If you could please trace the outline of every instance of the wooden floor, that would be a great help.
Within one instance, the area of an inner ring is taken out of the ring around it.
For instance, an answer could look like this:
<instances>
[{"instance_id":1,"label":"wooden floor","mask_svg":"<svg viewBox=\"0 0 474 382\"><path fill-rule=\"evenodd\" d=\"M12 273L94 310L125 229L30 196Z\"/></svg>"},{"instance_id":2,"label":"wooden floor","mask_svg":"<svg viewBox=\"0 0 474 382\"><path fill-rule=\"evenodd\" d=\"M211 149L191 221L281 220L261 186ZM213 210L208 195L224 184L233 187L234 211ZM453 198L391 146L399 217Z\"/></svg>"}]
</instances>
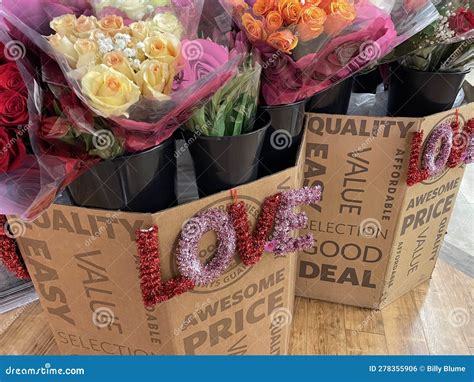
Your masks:
<instances>
[{"instance_id":1,"label":"wooden floor","mask_svg":"<svg viewBox=\"0 0 474 382\"><path fill-rule=\"evenodd\" d=\"M300 298L296 301L290 345L291 354L361 355L366 354L474 354L474 280L440 259L432 280L406 295L381 311L374 311ZM44 313L38 303L35 303L0 316L0 354L58 354L58 350L51 333Z\"/></svg>"}]
</instances>

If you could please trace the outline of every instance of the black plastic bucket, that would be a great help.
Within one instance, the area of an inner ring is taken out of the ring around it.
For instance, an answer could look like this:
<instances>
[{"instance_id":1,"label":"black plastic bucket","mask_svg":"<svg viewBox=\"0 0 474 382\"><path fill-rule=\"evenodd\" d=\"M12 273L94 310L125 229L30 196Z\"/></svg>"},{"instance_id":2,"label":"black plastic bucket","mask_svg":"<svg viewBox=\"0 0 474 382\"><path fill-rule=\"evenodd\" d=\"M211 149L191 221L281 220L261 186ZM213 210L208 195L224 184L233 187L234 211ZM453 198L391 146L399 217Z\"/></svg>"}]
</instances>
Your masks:
<instances>
[{"instance_id":1,"label":"black plastic bucket","mask_svg":"<svg viewBox=\"0 0 474 382\"><path fill-rule=\"evenodd\" d=\"M292 104L269 106L260 106L257 113L267 112L270 114L272 123L266 134L261 158L260 175L264 176L278 172L295 165L298 150L302 139L305 116L306 99Z\"/></svg>"},{"instance_id":2,"label":"black plastic bucket","mask_svg":"<svg viewBox=\"0 0 474 382\"><path fill-rule=\"evenodd\" d=\"M461 88L467 72L459 72L455 73L445 72L425 72L403 67L395 64L390 66L390 80L387 112L389 116L402 117L422 117L451 109Z\"/></svg>"},{"instance_id":3,"label":"black plastic bucket","mask_svg":"<svg viewBox=\"0 0 474 382\"><path fill-rule=\"evenodd\" d=\"M67 187L72 204L77 206L110 210L117 210L146 213L153 213L173 206L177 204L176 189L176 176L175 139L170 138L158 146L143 152L100 162Z\"/></svg>"},{"instance_id":4,"label":"black plastic bucket","mask_svg":"<svg viewBox=\"0 0 474 382\"><path fill-rule=\"evenodd\" d=\"M378 67L377 67L366 73L361 74L353 76L353 80L352 93L370 93L375 94L377 87L384 81Z\"/></svg>"},{"instance_id":5,"label":"black plastic bucket","mask_svg":"<svg viewBox=\"0 0 474 382\"><path fill-rule=\"evenodd\" d=\"M353 77L349 77L328 89L316 94L309 99L306 105L306 112L315 113L338 114L343 115L347 114L353 85Z\"/></svg>"},{"instance_id":6,"label":"black plastic bucket","mask_svg":"<svg viewBox=\"0 0 474 382\"><path fill-rule=\"evenodd\" d=\"M269 113L257 114L254 128L252 132L236 136L212 137L199 135L187 130L182 130L184 139L193 160L199 196L204 197L256 180L258 176L258 170L261 152L266 132L270 125L271 119Z\"/></svg>"}]
</instances>

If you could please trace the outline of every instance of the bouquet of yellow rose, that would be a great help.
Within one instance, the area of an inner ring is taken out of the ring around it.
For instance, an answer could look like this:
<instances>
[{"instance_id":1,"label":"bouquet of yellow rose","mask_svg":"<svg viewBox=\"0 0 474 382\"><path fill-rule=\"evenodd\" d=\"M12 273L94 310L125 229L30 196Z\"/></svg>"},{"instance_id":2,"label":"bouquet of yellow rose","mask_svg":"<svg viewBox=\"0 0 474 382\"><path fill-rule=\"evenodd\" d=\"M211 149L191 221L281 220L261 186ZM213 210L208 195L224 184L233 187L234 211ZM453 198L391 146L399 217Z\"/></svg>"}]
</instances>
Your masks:
<instances>
[{"instance_id":1,"label":"bouquet of yellow rose","mask_svg":"<svg viewBox=\"0 0 474 382\"><path fill-rule=\"evenodd\" d=\"M33 219L52 203L57 195L89 167L101 160L111 160L126 154L140 153L164 143L183 124L217 91L238 73L239 65L247 54L246 47L235 40L222 38L232 29L232 21L222 8L213 7L211 17L203 10L204 0L142 1L147 3L146 13L133 8L141 6L143 2L113 1L94 1L81 4L68 0L5 0L0 7L0 16L9 39L0 37L0 42L8 43L5 49L27 68L22 75L28 87L30 123L28 129L36 172L27 176L19 175L14 182L4 183L11 190L34 190L20 201L17 196L7 212ZM44 27L44 19L48 20L49 29Z\"/></svg>"},{"instance_id":2,"label":"bouquet of yellow rose","mask_svg":"<svg viewBox=\"0 0 474 382\"><path fill-rule=\"evenodd\" d=\"M31 25L31 20L23 20L18 6L10 8L2 7L0 13L12 28L20 33L21 41L25 40L34 47L54 60L45 59L42 66L43 78L50 86L59 101L67 98L62 95L72 92L97 117L102 118L101 128L105 125L117 139L123 142L124 152L141 151L157 145L170 136L176 128L190 117L193 111L235 74L243 52L233 52L230 47L215 43L211 37L198 30L201 20L208 20L207 16L202 13L204 0L153 0L141 2L102 0L94 0L91 8L78 15L61 9L50 21L51 34L40 36ZM215 25L225 33L231 29L231 19L226 25ZM82 126L93 134L97 126ZM70 105L62 104L64 110Z\"/></svg>"},{"instance_id":3,"label":"bouquet of yellow rose","mask_svg":"<svg viewBox=\"0 0 474 382\"><path fill-rule=\"evenodd\" d=\"M227 6L241 30L245 31L260 59L263 68L262 85L262 95L267 105L289 104L309 97L328 88L373 63L388 53L395 47L436 19L438 13L429 0L416 7L407 5L403 2L388 0L222 0Z\"/></svg>"}]
</instances>

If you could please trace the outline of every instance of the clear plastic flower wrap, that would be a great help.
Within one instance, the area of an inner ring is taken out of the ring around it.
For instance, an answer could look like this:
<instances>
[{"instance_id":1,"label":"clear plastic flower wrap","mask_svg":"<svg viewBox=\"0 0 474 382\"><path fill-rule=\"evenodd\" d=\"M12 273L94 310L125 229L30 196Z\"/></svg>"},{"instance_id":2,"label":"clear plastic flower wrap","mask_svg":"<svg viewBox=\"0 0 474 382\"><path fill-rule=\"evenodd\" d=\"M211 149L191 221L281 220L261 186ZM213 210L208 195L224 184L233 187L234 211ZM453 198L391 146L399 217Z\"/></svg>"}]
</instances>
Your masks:
<instances>
[{"instance_id":1,"label":"clear plastic flower wrap","mask_svg":"<svg viewBox=\"0 0 474 382\"><path fill-rule=\"evenodd\" d=\"M429 0L247 0L220 0L232 14L238 26L245 32L252 43L255 52L260 55L260 61L263 69L262 82L262 98L267 105L289 104L312 96L326 89L377 61L399 45L434 21L438 16L438 12Z\"/></svg>"},{"instance_id":2,"label":"clear plastic flower wrap","mask_svg":"<svg viewBox=\"0 0 474 382\"><path fill-rule=\"evenodd\" d=\"M0 188L4 189L0 202L0 213L20 215L29 219L34 218L53 202L58 193L86 169L101 159L112 159L120 155L142 151L158 145L172 135L177 128L191 117L192 113L238 72L239 65L246 53L245 46L231 33L232 21L221 6L204 7L204 0L140 1L94 1L90 4L66 0L58 1L6 0L0 7L3 32L0 37L6 48L18 51L18 61L23 66L22 74L29 91L30 124L28 129L31 143L29 161L30 170L26 167L0 177ZM23 189L31 189L25 197L16 197L15 193ZM143 10L138 9L143 3L147 3ZM16 180L10 183L12 174Z\"/></svg>"},{"instance_id":3,"label":"clear plastic flower wrap","mask_svg":"<svg viewBox=\"0 0 474 382\"><path fill-rule=\"evenodd\" d=\"M474 12L472 0L441 0L434 3L439 13L439 17L431 24L396 48L391 54L384 58L383 62L388 62L398 60L410 54L421 52L420 55L425 55L425 50L429 51L430 49L442 44L446 45L456 43L461 43L464 41L472 41L474 37Z\"/></svg>"}]
</instances>

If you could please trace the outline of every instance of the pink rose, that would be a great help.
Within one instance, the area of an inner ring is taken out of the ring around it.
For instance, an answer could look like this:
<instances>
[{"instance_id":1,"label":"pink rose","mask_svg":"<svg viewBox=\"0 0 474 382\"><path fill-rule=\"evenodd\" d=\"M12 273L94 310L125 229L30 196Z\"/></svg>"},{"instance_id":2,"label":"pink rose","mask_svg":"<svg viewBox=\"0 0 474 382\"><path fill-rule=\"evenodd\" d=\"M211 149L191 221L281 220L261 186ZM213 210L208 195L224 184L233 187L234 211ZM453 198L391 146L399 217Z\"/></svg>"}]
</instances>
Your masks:
<instances>
[{"instance_id":1,"label":"pink rose","mask_svg":"<svg viewBox=\"0 0 474 382\"><path fill-rule=\"evenodd\" d=\"M173 90L178 91L188 87L216 70L229 61L229 52L226 48L209 40L201 39L194 40L187 40L183 41L181 50L184 67L179 80L175 85Z\"/></svg>"}]
</instances>

